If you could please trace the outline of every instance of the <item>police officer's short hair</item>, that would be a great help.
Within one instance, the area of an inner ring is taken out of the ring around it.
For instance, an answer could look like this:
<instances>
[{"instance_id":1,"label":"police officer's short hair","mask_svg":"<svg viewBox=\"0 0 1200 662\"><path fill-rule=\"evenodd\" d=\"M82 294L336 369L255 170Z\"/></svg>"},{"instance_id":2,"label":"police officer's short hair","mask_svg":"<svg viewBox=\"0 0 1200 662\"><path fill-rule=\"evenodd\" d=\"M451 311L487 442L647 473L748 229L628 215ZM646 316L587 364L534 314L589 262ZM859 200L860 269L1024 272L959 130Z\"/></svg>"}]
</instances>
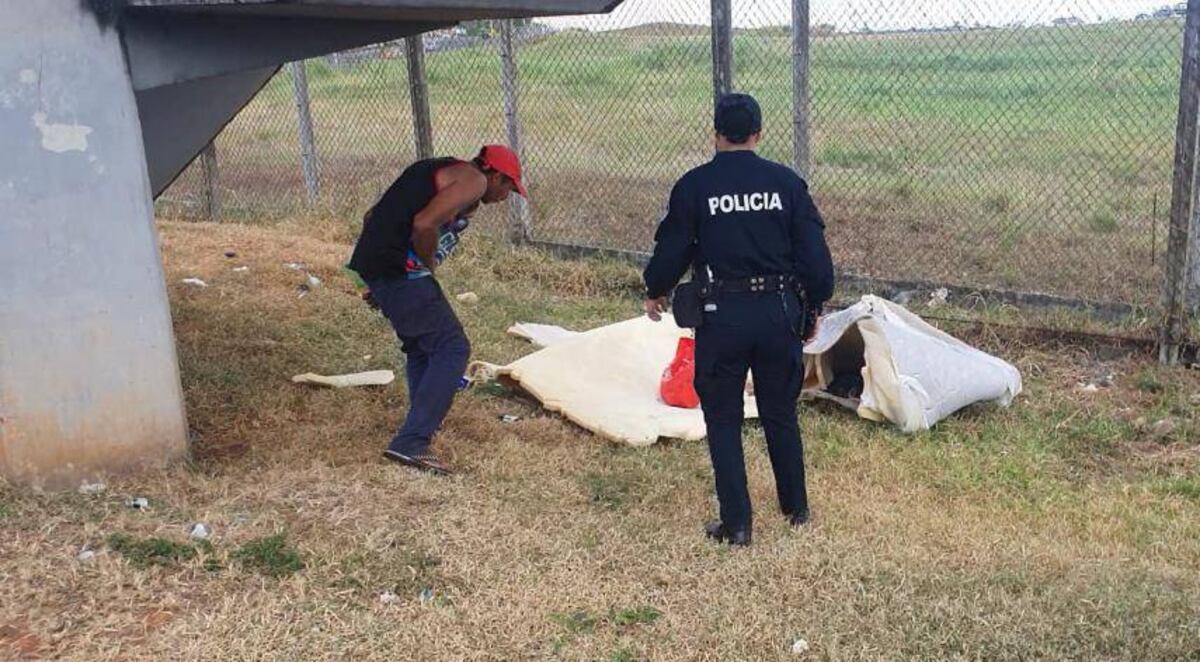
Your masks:
<instances>
[{"instance_id":1,"label":"police officer's short hair","mask_svg":"<svg viewBox=\"0 0 1200 662\"><path fill-rule=\"evenodd\" d=\"M760 132L762 119L760 106L754 98L747 94L731 93L722 96L715 105L714 118L714 129L728 141L735 144L742 144L748 141L751 136Z\"/></svg>"}]
</instances>

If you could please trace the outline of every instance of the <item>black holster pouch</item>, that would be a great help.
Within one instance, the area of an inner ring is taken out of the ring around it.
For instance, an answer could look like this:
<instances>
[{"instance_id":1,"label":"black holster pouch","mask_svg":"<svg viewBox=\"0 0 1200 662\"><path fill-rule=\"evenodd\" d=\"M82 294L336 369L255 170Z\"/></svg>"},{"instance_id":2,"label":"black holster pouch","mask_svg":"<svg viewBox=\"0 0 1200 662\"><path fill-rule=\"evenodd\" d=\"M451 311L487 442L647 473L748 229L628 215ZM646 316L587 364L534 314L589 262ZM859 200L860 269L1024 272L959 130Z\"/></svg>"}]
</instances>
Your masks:
<instances>
[{"instance_id":1,"label":"black holster pouch","mask_svg":"<svg viewBox=\"0 0 1200 662\"><path fill-rule=\"evenodd\" d=\"M676 324L681 328L698 328L702 325L704 301L706 294L706 286L696 281L690 281L678 285L673 292L671 306Z\"/></svg>"},{"instance_id":2,"label":"black holster pouch","mask_svg":"<svg viewBox=\"0 0 1200 662\"><path fill-rule=\"evenodd\" d=\"M711 279L708 274L708 268L698 263L693 266L693 276L691 281L679 284L673 291L671 305L672 311L677 327L695 329L702 326L704 306L711 297L712 288Z\"/></svg>"}]
</instances>

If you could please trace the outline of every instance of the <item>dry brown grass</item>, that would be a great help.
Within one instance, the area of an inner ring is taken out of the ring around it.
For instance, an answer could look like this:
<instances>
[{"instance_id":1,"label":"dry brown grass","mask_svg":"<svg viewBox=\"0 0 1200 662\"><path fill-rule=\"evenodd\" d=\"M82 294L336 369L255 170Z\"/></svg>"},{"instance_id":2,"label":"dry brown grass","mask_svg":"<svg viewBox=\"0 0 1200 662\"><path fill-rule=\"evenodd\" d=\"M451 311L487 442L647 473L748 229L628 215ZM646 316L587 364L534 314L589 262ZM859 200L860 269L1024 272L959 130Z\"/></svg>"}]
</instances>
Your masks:
<instances>
[{"instance_id":1,"label":"dry brown grass","mask_svg":"<svg viewBox=\"0 0 1200 662\"><path fill-rule=\"evenodd\" d=\"M1074 346L1034 344L981 328L969 338L1019 364L1029 391L1012 410L970 409L930 433L906 437L820 405L803 416L816 521L804 531L790 532L773 508L771 475L758 428L749 427L747 456L757 518L755 547L734 551L705 543L698 528L713 511L707 455L702 444L668 443L640 451L604 443L512 394L481 388L460 397L437 443L463 472L450 480L427 477L388 464L378 455L403 410L403 388L321 391L291 385L288 376L309 370L335 372L392 366L399 357L386 323L356 300L336 271L347 255L347 225L314 222L277 229L168 223L161 229L196 457L188 466L111 481L102 495L39 495L0 487L0 656L76 659L784 659L796 638L807 638L814 658L1166 658L1200 653L1200 456L1200 420L1190 399L1200 392L1200 375L1157 368L1142 357ZM568 263L500 247L482 231L446 271L447 290L479 292L481 303L459 309L480 359L506 361L530 350L502 332L514 320L551 321L583 329L636 312L636 271L619 265ZM113 533L186 542L188 525L200 520L215 530L211 550L171 566L139 568L103 543ZM276 580L239 561L235 552L248 542L280 532L302 553L304 570ZM302 261L325 285L298 299L303 274L283 266ZM1116 385L1085 397L1074 386L1112 370ZM151 499L147 513L123 507L131 494ZM1168 417L1177 427L1157 437L1151 424ZM91 563L75 560L84 543L99 551ZM204 290L179 284L188 275L210 282ZM515 425L497 421L503 412L523 415Z\"/></svg>"}]
</instances>

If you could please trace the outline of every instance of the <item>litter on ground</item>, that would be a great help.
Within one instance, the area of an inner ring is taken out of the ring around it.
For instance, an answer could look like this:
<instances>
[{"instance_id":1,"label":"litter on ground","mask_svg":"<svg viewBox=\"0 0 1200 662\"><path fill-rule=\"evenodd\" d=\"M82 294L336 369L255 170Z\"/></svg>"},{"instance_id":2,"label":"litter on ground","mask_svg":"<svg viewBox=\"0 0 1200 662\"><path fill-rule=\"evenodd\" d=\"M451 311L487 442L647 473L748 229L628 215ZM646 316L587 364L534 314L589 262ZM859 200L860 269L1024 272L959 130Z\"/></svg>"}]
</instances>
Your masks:
<instances>
[{"instance_id":1,"label":"litter on ground","mask_svg":"<svg viewBox=\"0 0 1200 662\"><path fill-rule=\"evenodd\" d=\"M327 376L313 373L306 373L292 376L292 383L317 385L338 388L365 386L380 386L390 384L395 378L394 372L390 370L378 370L347 374Z\"/></svg>"},{"instance_id":2,"label":"litter on ground","mask_svg":"<svg viewBox=\"0 0 1200 662\"><path fill-rule=\"evenodd\" d=\"M79 485L78 492L81 494L90 495L99 494L105 491L107 488L106 484L102 482L90 483L85 480Z\"/></svg>"}]
</instances>

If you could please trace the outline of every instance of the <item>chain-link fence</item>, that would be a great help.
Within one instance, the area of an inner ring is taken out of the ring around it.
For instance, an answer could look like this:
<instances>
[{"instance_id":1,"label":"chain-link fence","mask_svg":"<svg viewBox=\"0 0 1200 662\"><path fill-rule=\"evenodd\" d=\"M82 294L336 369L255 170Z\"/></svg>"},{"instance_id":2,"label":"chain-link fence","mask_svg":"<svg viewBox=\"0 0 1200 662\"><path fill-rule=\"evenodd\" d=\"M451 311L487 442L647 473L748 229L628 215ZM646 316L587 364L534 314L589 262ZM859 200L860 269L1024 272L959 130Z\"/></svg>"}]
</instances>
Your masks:
<instances>
[{"instance_id":1,"label":"chain-link fence","mask_svg":"<svg viewBox=\"0 0 1200 662\"><path fill-rule=\"evenodd\" d=\"M952 0L811 0L809 16L808 119L811 186L828 223L828 236L840 268L876 278L1043 292L1078 298L1153 305L1161 290L1171 185L1183 22L1180 8L1132 0L1016 0L1006 3ZM646 252L670 186L681 174L711 157L712 37L709 0L627 0L611 15L540 20L515 27L519 131L531 188L531 237L539 242ZM295 214L310 203L335 214L359 215L416 154L404 46L398 42L314 60L306 65L319 191L306 191L296 102L305 103L286 67L216 140L221 205L226 218ZM423 37L435 153L470 157L482 143L507 141L499 24L481 23ZM794 120L793 0L732 0L733 88L756 95L764 109L763 156L791 164ZM201 216L204 184L199 159L159 201L166 213Z\"/></svg>"}]
</instances>

